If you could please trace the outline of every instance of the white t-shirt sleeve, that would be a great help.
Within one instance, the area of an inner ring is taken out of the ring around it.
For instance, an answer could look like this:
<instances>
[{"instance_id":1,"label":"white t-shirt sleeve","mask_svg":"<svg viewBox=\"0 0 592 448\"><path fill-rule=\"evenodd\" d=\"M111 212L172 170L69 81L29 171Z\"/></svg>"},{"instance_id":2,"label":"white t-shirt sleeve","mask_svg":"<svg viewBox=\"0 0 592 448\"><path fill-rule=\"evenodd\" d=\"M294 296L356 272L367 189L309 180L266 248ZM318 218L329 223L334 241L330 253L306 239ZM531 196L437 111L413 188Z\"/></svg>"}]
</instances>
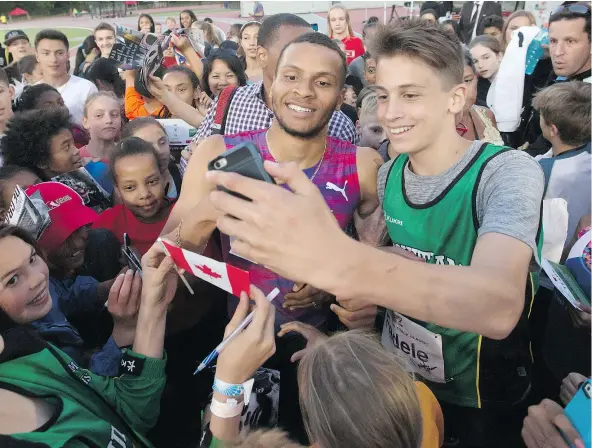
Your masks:
<instances>
[{"instance_id":1,"label":"white t-shirt sleeve","mask_svg":"<svg viewBox=\"0 0 592 448\"><path fill-rule=\"evenodd\" d=\"M76 124L81 125L83 120L83 115L84 105L88 96L98 91L97 87L89 81L72 75L67 83L58 89L63 98L65 104L68 108L71 116L73 120Z\"/></svg>"}]
</instances>

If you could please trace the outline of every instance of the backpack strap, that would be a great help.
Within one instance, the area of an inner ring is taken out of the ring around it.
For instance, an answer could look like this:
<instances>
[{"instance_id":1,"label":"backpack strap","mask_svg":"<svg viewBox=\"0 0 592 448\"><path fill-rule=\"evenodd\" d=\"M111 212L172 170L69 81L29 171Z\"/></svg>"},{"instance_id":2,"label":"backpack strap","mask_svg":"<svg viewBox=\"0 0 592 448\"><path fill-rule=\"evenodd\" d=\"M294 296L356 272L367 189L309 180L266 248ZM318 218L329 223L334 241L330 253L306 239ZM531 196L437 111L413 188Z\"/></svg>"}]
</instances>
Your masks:
<instances>
[{"instance_id":1,"label":"backpack strap","mask_svg":"<svg viewBox=\"0 0 592 448\"><path fill-rule=\"evenodd\" d=\"M215 113L213 123L211 127L212 131L212 135L225 135L225 130L227 118L230 106L235 93L236 93L237 87L235 86L229 86L224 89L219 95Z\"/></svg>"}]
</instances>

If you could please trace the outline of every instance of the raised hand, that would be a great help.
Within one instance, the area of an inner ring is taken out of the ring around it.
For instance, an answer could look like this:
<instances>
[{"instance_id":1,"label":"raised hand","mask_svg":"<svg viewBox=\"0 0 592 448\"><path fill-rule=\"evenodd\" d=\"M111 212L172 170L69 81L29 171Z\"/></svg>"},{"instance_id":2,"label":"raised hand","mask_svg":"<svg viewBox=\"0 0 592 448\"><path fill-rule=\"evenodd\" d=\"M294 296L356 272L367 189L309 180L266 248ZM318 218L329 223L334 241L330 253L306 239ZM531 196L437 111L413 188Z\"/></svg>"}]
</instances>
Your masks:
<instances>
[{"instance_id":1,"label":"raised hand","mask_svg":"<svg viewBox=\"0 0 592 448\"><path fill-rule=\"evenodd\" d=\"M319 306L326 302L331 301L332 297L331 295L310 285L300 284L295 284L292 292L285 295L285 301L282 308L297 309Z\"/></svg>"},{"instance_id":2,"label":"raised hand","mask_svg":"<svg viewBox=\"0 0 592 448\"><path fill-rule=\"evenodd\" d=\"M165 104L167 98L168 90L165 85L163 81L159 78L151 75L149 78L149 82L148 89L153 96L161 103Z\"/></svg>"},{"instance_id":3,"label":"raised hand","mask_svg":"<svg viewBox=\"0 0 592 448\"><path fill-rule=\"evenodd\" d=\"M113 318L114 324L112 336L116 344L120 347L133 344L141 298L142 282L139 273L127 269L127 271L118 275L110 289L107 304L107 308Z\"/></svg>"},{"instance_id":4,"label":"raised hand","mask_svg":"<svg viewBox=\"0 0 592 448\"><path fill-rule=\"evenodd\" d=\"M156 242L144 255L141 260L143 276L142 298L141 307L145 306L165 310L171 302L175 294L178 280L178 275L173 268L174 264L172 258L166 255L160 242Z\"/></svg>"},{"instance_id":5,"label":"raised hand","mask_svg":"<svg viewBox=\"0 0 592 448\"><path fill-rule=\"evenodd\" d=\"M369 304L358 304L361 305L350 303L353 301L343 301L338 304L332 304L330 308L338 317L340 321L350 329L357 329L364 328L369 329L374 328L377 312L377 306Z\"/></svg>"},{"instance_id":6,"label":"raised hand","mask_svg":"<svg viewBox=\"0 0 592 448\"><path fill-rule=\"evenodd\" d=\"M242 384L253 376L254 372L266 362L275 352L275 336L274 332L275 308L266 298L264 294L256 287L251 284L250 296L255 302L255 315L250 325L231 341L219 355L216 370L216 377L224 382L232 384ZM225 331L225 337L232 333L246 317L249 311L249 297L244 291L241 295L239 304Z\"/></svg>"},{"instance_id":7,"label":"raised hand","mask_svg":"<svg viewBox=\"0 0 592 448\"><path fill-rule=\"evenodd\" d=\"M171 43L182 53L189 50L193 50L193 48L189 40L186 36L179 36L175 34L171 34Z\"/></svg>"},{"instance_id":8,"label":"raised hand","mask_svg":"<svg viewBox=\"0 0 592 448\"><path fill-rule=\"evenodd\" d=\"M303 336L308 341L305 349L295 352L291 357L291 362L296 362L303 358L305 354L317 345L327 339L329 338L313 326L296 321L294 321L282 325L280 330L278 333L278 337L282 337L290 332L296 332Z\"/></svg>"},{"instance_id":9,"label":"raised hand","mask_svg":"<svg viewBox=\"0 0 592 448\"><path fill-rule=\"evenodd\" d=\"M575 372L571 372L567 377L563 379L562 384L560 390L560 398L564 405L567 405L571 400L579 388L582 383L588 379L585 376Z\"/></svg>"},{"instance_id":10,"label":"raised hand","mask_svg":"<svg viewBox=\"0 0 592 448\"><path fill-rule=\"evenodd\" d=\"M221 171L210 171L206 175L213 190L219 185L248 197L252 202L245 201L222 191L213 191L210 195L212 202L224 215L217 222L219 230L238 239L233 246L233 251L239 255L265 266L279 275L301 283L311 284L319 289L330 291L345 273L343 262L348 260L349 245L358 244L350 240L342 231L318 189L294 163L278 164L265 161L265 169L280 183L286 183L291 191L276 185Z\"/></svg>"},{"instance_id":11,"label":"raised hand","mask_svg":"<svg viewBox=\"0 0 592 448\"><path fill-rule=\"evenodd\" d=\"M563 413L563 408L558 404L545 398L539 405L529 407L527 416L524 421L522 432L522 437L525 443L528 448L568 448L571 444L576 448L584 448L583 442L580 436ZM563 437L564 434L569 442L569 444Z\"/></svg>"}]
</instances>

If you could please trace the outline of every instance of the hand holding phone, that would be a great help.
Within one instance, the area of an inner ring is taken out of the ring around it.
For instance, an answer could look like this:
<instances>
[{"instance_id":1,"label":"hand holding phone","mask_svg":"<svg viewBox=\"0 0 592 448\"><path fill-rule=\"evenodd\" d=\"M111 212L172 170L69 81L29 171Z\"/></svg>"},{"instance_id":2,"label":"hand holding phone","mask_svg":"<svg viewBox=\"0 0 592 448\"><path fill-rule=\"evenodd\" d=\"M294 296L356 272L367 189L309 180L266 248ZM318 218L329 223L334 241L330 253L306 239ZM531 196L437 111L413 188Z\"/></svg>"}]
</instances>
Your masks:
<instances>
[{"instance_id":1,"label":"hand holding phone","mask_svg":"<svg viewBox=\"0 0 592 448\"><path fill-rule=\"evenodd\" d=\"M246 177L270 183L275 184L273 179L264 168L263 163L263 158L257 146L252 142L244 142L225 152L218 157L211 161L208 165L209 170L217 170L237 173ZM229 191L224 188L220 187L218 188L240 198L251 201L250 199L236 192Z\"/></svg>"},{"instance_id":2,"label":"hand holding phone","mask_svg":"<svg viewBox=\"0 0 592 448\"><path fill-rule=\"evenodd\" d=\"M591 424L592 414L591 405L592 383L590 379L587 379L579 388L572 399L564 409L564 413L579 434L584 444L585 448L592 448L591 433L592 429Z\"/></svg>"},{"instance_id":3,"label":"hand holding phone","mask_svg":"<svg viewBox=\"0 0 592 448\"><path fill-rule=\"evenodd\" d=\"M122 251L123 253L129 268L137 272L141 275L142 271L140 258L137 255L131 245L131 241L127 233L123 233L123 244Z\"/></svg>"}]
</instances>

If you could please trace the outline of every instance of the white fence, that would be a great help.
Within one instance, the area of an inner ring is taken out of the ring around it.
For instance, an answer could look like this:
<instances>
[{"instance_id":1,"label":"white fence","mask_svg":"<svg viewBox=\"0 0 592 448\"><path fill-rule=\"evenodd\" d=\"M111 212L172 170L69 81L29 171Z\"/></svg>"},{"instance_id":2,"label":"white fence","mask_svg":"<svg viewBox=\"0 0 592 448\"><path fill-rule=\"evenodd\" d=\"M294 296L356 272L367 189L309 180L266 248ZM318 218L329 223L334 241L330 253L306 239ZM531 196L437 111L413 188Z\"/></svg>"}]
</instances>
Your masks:
<instances>
[{"instance_id":1,"label":"white fence","mask_svg":"<svg viewBox=\"0 0 592 448\"><path fill-rule=\"evenodd\" d=\"M287 13L302 14L328 11L333 4L338 2L328 1L276 1L261 1L266 15L270 15L280 13ZM385 1L343 1L342 3L349 9L378 8L384 8ZM241 17L248 17L253 11L255 1L241 1ZM403 4L403 2L387 2L387 6L390 10L391 4Z\"/></svg>"}]
</instances>

